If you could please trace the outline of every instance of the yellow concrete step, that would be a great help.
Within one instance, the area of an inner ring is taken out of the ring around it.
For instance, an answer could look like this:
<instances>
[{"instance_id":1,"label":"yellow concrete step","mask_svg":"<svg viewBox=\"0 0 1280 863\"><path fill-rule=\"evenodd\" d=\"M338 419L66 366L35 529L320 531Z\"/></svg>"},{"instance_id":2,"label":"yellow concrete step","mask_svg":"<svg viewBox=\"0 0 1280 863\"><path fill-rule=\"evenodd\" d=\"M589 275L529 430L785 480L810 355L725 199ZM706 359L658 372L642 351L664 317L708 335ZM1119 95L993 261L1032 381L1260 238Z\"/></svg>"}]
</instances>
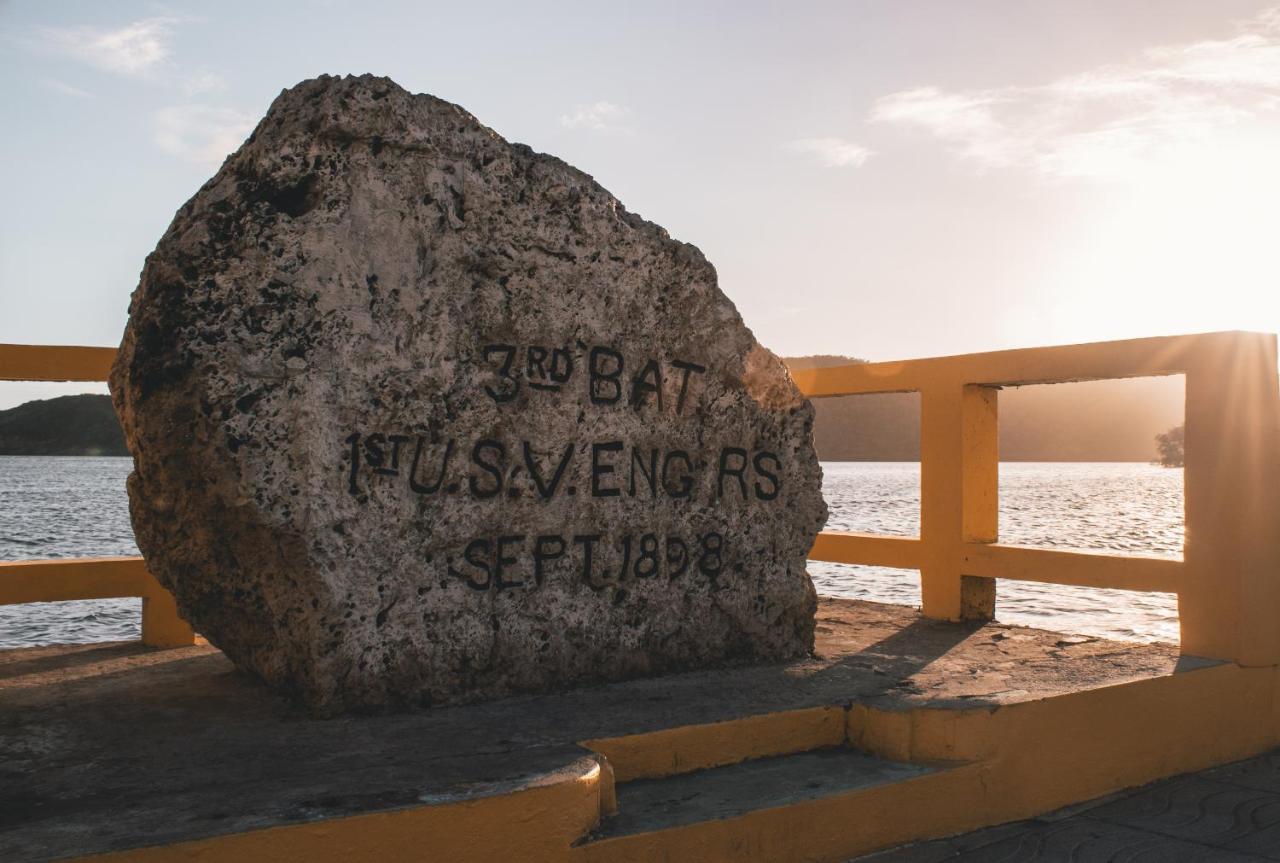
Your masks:
<instances>
[{"instance_id":1,"label":"yellow concrete step","mask_svg":"<svg viewBox=\"0 0 1280 863\"><path fill-rule=\"evenodd\" d=\"M584 859L604 861L753 860L834 860L882 845L881 826L875 822L900 799L903 784L919 788L931 778L958 769L890 761L843 747L836 747L759 759L679 775L620 783L617 787L618 814L605 820L578 848Z\"/></svg>"},{"instance_id":2,"label":"yellow concrete step","mask_svg":"<svg viewBox=\"0 0 1280 863\"><path fill-rule=\"evenodd\" d=\"M839 746L845 743L847 735L847 710L840 704L749 715L719 722L687 724L629 735L585 740L580 744L606 759L617 782L666 777L729 765L748 760Z\"/></svg>"}]
</instances>

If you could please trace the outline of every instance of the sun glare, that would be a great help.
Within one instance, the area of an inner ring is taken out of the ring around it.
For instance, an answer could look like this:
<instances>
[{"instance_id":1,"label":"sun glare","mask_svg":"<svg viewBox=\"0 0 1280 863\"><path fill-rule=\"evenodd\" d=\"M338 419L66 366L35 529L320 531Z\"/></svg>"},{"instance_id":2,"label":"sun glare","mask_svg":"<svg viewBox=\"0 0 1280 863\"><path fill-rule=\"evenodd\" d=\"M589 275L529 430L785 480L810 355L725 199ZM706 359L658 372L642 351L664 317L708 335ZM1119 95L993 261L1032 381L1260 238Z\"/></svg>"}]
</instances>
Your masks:
<instances>
[{"instance_id":1,"label":"sun glare","mask_svg":"<svg viewBox=\"0 0 1280 863\"><path fill-rule=\"evenodd\" d=\"M1053 341L1074 341L1233 329L1276 331L1280 326L1280 255L1275 241L1280 235L1280 163L1272 157L1280 143L1280 134L1216 136L1211 140L1165 150L1099 196L1102 203L1082 219L1062 245L1063 252L1051 280Z\"/></svg>"}]
</instances>

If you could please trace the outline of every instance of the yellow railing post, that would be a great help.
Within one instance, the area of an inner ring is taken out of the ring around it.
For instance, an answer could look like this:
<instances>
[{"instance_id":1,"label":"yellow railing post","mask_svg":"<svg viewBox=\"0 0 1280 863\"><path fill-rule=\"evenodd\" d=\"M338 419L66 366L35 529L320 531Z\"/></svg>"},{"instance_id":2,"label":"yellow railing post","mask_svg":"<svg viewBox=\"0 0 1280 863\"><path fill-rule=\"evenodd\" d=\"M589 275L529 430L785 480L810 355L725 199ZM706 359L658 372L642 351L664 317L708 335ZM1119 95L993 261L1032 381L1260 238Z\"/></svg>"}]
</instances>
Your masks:
<instances>
[{"instance_id":1,"label":"yellow railing post","mask_svg":"<svg viewBox=\"0 0 1280 863\"><path fill-rule=\"evenodd\" d=\"M962 543L995 543L998 538L999 485L998 422L998 387L965 384L963 393L962 414L963 429L962 480ZM966 573L961 561L957 561L961 588L961 620L989 620L994 618L997 580Z\"/></svg>"},{"instance_id":2,"label":"yellow railing post","mask_svg":"<svg viewBox=\"0 0 1280 863\"><path fill-rule=\"evenodd\" d=\"M1280 665L1280 384L1277 380L1276 337L1268 334L1237 333L1229 339L1205 340L1194 353L1186 373L1185 502L1186 511L1185 574L1178 591L1182 653L1231 660L1243 665Z\"/></svg>"},{"instance_id":3,"label":"yellow railing post","mask_svg":"<svg viewBox=\"0 0 1280 863\"><path fill-rule=\"evenodd\" d=\"M921 389L921 532L922 550L921 577L922 611L927 617L949 620L973 619L984 620L994 617L995 580L965 576L962 570L966 542L994 542L996 538L998 503L997 389L967 384L949 375Z\"/></svg>"},{"instance_id":4,"label":"yellow railing post","mask_svg":"<svg viewBox=\"0 0 1280 863\"><path fill-rule=\"evenodd\" d=\"M195 633L189 624L180 616L173 595L157 585L157 590L143 596L142 603L141 639L144 645L155 647L179 647L192 645L195 641Z\"/></svg>"}]
</instances>

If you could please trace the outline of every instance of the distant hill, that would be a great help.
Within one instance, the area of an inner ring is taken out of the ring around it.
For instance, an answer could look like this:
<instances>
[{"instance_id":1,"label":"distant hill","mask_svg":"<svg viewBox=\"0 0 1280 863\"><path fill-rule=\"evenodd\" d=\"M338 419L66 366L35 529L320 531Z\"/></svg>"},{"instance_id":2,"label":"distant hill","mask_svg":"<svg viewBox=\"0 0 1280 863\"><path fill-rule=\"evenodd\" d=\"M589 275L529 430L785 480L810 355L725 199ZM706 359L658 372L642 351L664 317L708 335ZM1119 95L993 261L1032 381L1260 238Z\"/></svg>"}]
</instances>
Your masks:
<instances>
[{"instance_id":1,"label":"distant hill","mask_svg":"<svg viewBox=\"0 0 1280 863\"><path fill-rule=\"evenodd\" d=\"M1183 423L1183 378L1177 377L1098 381L1064 385L1005 388L1000 395L1000 459L1008 461L1153 461L1156 457L1155 435ZM920 457L919 394L906 393L816 399L815 442L820 459L837 461L915 461ZM814 368L864 362L856 358L828 355L784 358L794 368Z\"/></svg>"},{"instance_id":2,"label":"distant hill","mask_svg":"<svg viewBox=\"0 0 1280 863\"><path fill-rule=\"evenodd\" d=\"M129 456L109 395L83 394L29 402L0 412L0 455L70 455Z\"/></svg>"},{"instance_id":3,"label":"distant hill","mask_svg":"<svg viewBox=\"0 0 1280 863\"><path fill-rule=\"evenodd\" d=\"M1156 458L1155 436L1183 422L1183 378L1171 377L1004 389L1000 397L1000 458L1007 461L1150 461ZM816 399L815 445L821 459L838 461L915 461L920 457L919 395L907 393ZM85 394L31 402L0 412L0 455L129 455L109 397ZM786 358L794 368L812 368L863 362L855 358L831 355Z\"/></svg>"}]
</instances>

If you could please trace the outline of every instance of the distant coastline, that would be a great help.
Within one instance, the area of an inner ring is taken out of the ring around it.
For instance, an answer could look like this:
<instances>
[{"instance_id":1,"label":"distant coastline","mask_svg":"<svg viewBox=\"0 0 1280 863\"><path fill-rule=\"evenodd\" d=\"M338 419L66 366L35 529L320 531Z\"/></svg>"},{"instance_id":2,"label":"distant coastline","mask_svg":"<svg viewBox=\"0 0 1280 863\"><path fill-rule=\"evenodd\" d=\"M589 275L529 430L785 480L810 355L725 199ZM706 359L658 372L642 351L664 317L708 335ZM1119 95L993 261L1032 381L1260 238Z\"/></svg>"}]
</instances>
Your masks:
<instances>
[{"instance_id":1,"label":"distant coastline","mask_svg":"<svg viewBox=\"0 0 1280 863\"><path fill-rule=\"evenodd\" d=\"M1182 422L1181 378L1150 378L1071 385L1003 389L1000 400L1000 460L1006 462L1151 462L1157 459L1155 436ZM920 449L920 404L918 394L898 393L815 400L815 444L820 460L832 462L918 462ZM30 402L0 412L0 455L67 456L129 456L109 395L83 394ZM830 354L785 359L792 367L809 368L861 363L855 358Z\"/></svg>"},{"instance_id":2,"label":"distant coastline","mask_svg":"<svg viewBox=\"0 0 1280 863\"><path fill-rule=\"evenodd\" d=\"M1155 436L1183 422L1183 378L1174 376L1001 389L999 404L999 460L1009 462L1153 462L1158 458ZM856 462L871 461L918 462L920 450L920 399L917 393L893 393L815 399L815 444L820 460ZM836 354L783 358L793 368L818 368L863 363L861 359Z\"/></svg>"},{"instance_id":3,"label":"distant coastline","mask_svg":"<svg viewBox=\"0 0 1280 863\"><path fill-rule=\"evenodd\" d=\"M129 452L109 396L96 394L81 394L29 402L0 412L0 455L55 456L128 456Z\"/></svg>"}]
</instances>

